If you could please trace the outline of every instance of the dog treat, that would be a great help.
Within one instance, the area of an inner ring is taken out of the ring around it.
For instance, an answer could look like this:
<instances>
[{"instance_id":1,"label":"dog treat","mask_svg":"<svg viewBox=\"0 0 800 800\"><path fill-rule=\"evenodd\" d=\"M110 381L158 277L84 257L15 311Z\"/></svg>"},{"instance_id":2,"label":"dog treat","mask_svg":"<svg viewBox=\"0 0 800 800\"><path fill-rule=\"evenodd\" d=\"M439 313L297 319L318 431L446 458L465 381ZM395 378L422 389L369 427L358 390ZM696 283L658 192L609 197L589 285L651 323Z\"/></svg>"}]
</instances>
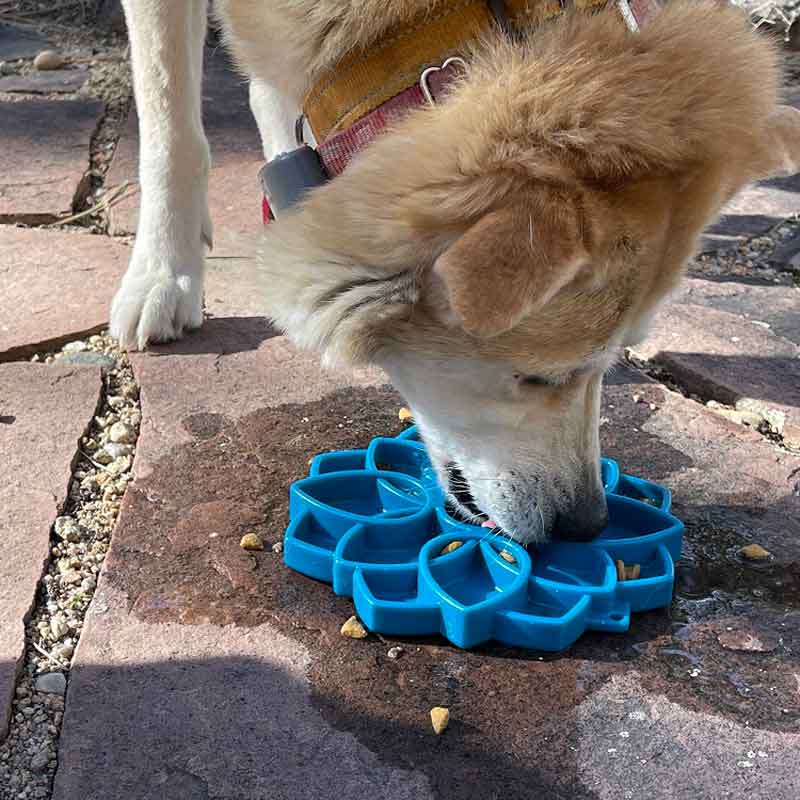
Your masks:
<instances>
[{"instance_id":1,"label":"dog treat","mask_svg":"<svg viewBox=\"0 0 800 800\"><path fill-rule=\"evenodd\" d=\"M639 564L626 565L622 560L617 560L616 565L617 577L618 581L623 582L627 580L635 580L640 577L641 567Z\"/></svg>"},{"instance_id":2,"label":"dog treat","mask_svg":"<svg viewBox=\"0 0 800 800\"><path fill-rule=\"evenodd\" d=\"M745 559L755 561L760 561L768 559L771 555L771 553L757 543L754 543L743 547L738 551Z\"/></svg>"},{"instance_id":3,"label":"dog treat","mask_svg":"<svg viewBox=\"0 0 800 800\"><path fill-rule=\"evenodd\" d=\"M250 551L260 551L264 549L263 544L259 536L252 532L250 532L241 537L240 546L244 549Z\"/></svg>"},{"instance_id":4,"label":"dog treat","mask_svg":"<svg viewBox=\"0 0 800 800\"><path fill-rule=\"evenodd\" d=\"M446 729L448 727L450 714L448 708L442 707L433 707L430 712L431 721L434 732L438 735L441 735Z\"/></svg>"},{"instance_id":5,"label":"dog treat","mask_svg":"<svg viewBox=\"0 0 800 800\"><path fill-rule=\"evenodd\" d=\"M401 407L398 413L398 417L400 421L404 422L413 420L413 413L409 408L405 407Z\"/></svg>"},{"instance_id":6,"label":"dog treat","mask_svg":"<svg viewBox=\"0 0 800 800\"><path fill-rule=\"evenodd\" d=\"M503 551L499 551L499 555L506 561L512 564L516 563L516 559L510 552L506 550L501 550Z\"/></svg>"},{"instance_id":7,"label":"dog treat","mask_svg":"<svg viewBox=\"0 0 800 800\"><path fill-rule=\"evenodd\" d=\"M440 552L439 555L445 555L454 551L463 545L463 542L460 540L455 540L446 545Z\"/></svg>"},{"instance_id":8,"label":"dog treat","mask_svg":"<svg viewBox=\"0 0 800 800\"><path fill-rule=\"evenodd\" d=\"M345 637L357 639L362 639L368 637L368 632L356 616L352 616L341 626L340 633Z\"/></svg>"}]
</instances>

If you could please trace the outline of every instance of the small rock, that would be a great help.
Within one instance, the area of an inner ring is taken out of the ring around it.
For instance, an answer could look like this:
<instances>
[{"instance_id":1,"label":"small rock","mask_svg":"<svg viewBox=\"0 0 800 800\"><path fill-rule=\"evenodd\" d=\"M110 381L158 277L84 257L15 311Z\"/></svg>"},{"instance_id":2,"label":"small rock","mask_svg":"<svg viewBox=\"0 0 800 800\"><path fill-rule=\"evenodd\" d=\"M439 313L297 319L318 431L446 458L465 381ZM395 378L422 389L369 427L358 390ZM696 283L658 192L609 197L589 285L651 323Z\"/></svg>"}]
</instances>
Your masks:
<instances>
[{"instance_id":1,"label":"small rock","mask_svg":"<svg viewBox=\"0 0 800 800\"><path fill-rule=\"evenodd\" d=\"M55 616L50 620L50 624L49 626L51 634L54 639L60 639L68 633L69 629L63 617L59 616Z\"/></svg>"},{"instance_id":2,"label":"small rock","mask_svg":"<svg viewBox=\"0 0 800 800\"><path fill-rule=\"evenodd\" d=\"M78 542L81 537L81 533L80 528L75 519L69 516L60 516L55 520L54 527L56 535L68 542Z\"/></svg>"},{"instance_id":3,"label":"small rock","mask_svg":"<svg viewBox=\"0 0 800 800\"><path fill-rule=\"evenodd\" d=\"M74 645L70 642L65 642L52 650L52 656L57 659L60 658L64 660L70 660L74 652Z\"/></svg>"},{"instance_id":4,"label":"small rock","mask_svg":"<svg viewBox=\"0 0 800 800\"><path fill-rule=\"evenodd\" d=\"M790 449L800 451L800 424L791 423L784 425L782 436L783 438L783 444Z\"/></svg>"},{"instance_id":5,"label":"small rock","mask_svg":"<svg viewBox=\"0 0 800 800\"><path fill-rule=\"evenodd\" d=\"M44 693L61 695L63 696L66 690L66 680L65 675L61 672L52 672L38 675L35 682L35 691Z\"/></svg>"},{"instance_id":6,"label":"small rock","mask_svg":"<svg viewBox=\"0 0 800 800\"><path fill-rule=\"evenodd\" d=\"M132 444L135 440L135 433L132 427L122 422L115 422L111 427L109 431L109 437L112 443Z\"/></svg>"},{"instance_id":7,"label":"small rock","mask_svg":"<svg viewBox=\"0 0 800 800\"><path fill-rule=\"evenodd\" d=\"M5 61L0 61L0 75L10 75L16 72L14 66Z\"/></svg>"},{"instance_id":8,"label":"small rock","mask_svg":"<svg viewBox=\"0 0 800 800\"><path fill-rule=\"evenodd\" d=\"M404 422L413 420L413 412L409 408L405 407L401 407L398 412L398 417L401 422Z\"/></svg>"},{"instance_id":9,"label":"small rock","mask_svg":"<svg viewBox=\"0 0 800 800\"><path fill-rule=\"evenodd\" d=\"M40 774L46 772L52 756L48 750L41 750L32 757L30 761L30 767L32 771Z\"/></svg>"},{"instance_id":10,"label":"small rock","mask_svg":"<svg viewBox=\"0 0 800 800\"><path fill-rule=\"evenodd\" d=\"M777 648L777 642L773 637L758 635L745 631L738 631L734 630L721 632L717 638L721 646L726 649L735 651L752 652L769 652Z\"/></svg>"},{"instance_id":11,"label":"small rock","mask_svg":"<svg viewBox=\"0 0 800 800\"><path fill-rule=\"evenodd\" d=\"M96 579L90 577L82 579L80 589L85 592L90 592L94 590L96 586Z\"/></svg>"},{"instance_id":12,"label":"small rock","mask_svg":"<svg viewBox=\"0 0 800 800\"><path fill-rule=\"evenodd\" d=\"M430 716L433 729L436 735L440 735L445 731L449 724L450 713L448 708L444 707L433 707L430 712Z\"/></svg>"},{"instance_id":13,"label":"small rock","mask_svg":"<svg viewBox=\"0 0 800 800\"><path fill-rule=\"evenodd\" d=\"M65 344L62 349L64 353L74 353L83 352L89 349L87 343L81 340L76 341ZM53 51L45 51L39 55L33 64L36 65L36 60L47 53L51 53ZM52 69L57 67L51 67Z\"/></svg>"},{"instance_id":14,"label":"small rock","mask_svg":"<svg viewBox=\"0 0 800 800\"><path fill-rule=\"evenodd\" d=\"M64 66L65 60L57 51L51 50L43 50L34 58L33 65L37 70L44 71L59 69ZM85 342L84 347L85 350Z\"/></svg>"},{"instance_id":15,"label":"small rock","mask_svg":"<svg viewBox=\"0 0 800 800\"><path fill-rule=\"evenodd\" d=\"M389 649L387 654L388 658L394 660L398 659L404 651L402 647L398 646L394 646Z\"/></svg>"},{"instance_id":16,"label":"small rock","mask_svg":"<svg viewBox=\"0 0 800 800\"><path fill-rule=\"evenodd\" d=\"M112 459L117 459L127 455L131 455L134 449L132 445L111 442L104 445L103 450L107 456L108 456Z\"/></svg>"},{"instance_id":17,"label":"small rock","mask_svg":"<svg viewBox=\"0 0 800 800\"><path fill-rule=\"evenodd\" d=\"M240 547L249 551L260 551L264 549L263 544L259 536L252 532L248 532L240 539Z\"/></svg>"},{"instance_id":18,"label":"small rock","mask_svg":"<svg viewBox=\"0 0 800 800\"><path fill-rule=\"evenodd\" d=\"M362 639L368 637L368 632L356 616L351 616L342 626L340 630L341 635L349 638Z\"/></svg>"},{"instance_id":19,"label":"small rock","mask_svg":"<svg viewBox=\"0 0 800 800\"><path fill-rule=\"evenodd\" d=\"M58 360L58 365L95 366L100 368L101 372L105 374L115 366L114 359L106 355L89 351L82 351L80 352L65 352L63 356Z\"/></svg>"},{"instance_id":20,"label":"small rock","mask_svg":"<svg viewBox=\"0 0 800 800\"><path fill-rule=\"evenodd\" d=\"M116 477L130 470L131 466L131 460L130 456L123 456L115 460L107 466L107 474Z\"/></svg>"},{"instance_id":21,"label":"small rock","mask_svg":"<svg viewBox=\"0 0 800 800\"><path fill-rule=\"evenodd\" d=\"M635 392L632 396L632 398L633 402L637 404L641 402L642 399L640 394L636 393Z\"/></svg>"},{"instance_id":22,"label":"small rock","mask_svg":"<svg viewBox=\"0 0 800 800\"><path fill-rule=\"evenodd\" d=\"M280 555L283 551L284 547L283 541L278 541L272 545L272 549L273 553Z\"/></svg>"},{"instance_id":23,"label":"small rock","mask_svg":"<svg viewBox=\"0 0 800 800\"><path fill-rule=\"evenodd\" d=\"M739 552L745 559L753 561L761 561L769 559L771 557L771 553L757 543L754 543L740 548Z\"/></svg>"},{"instance_id":24,"label":"small rock","mask_svg":"<svg viewBox=\"0 0 800 800\"><path fill-rule=\"evenodd\" d=\"M61 578L61 582L64 584L73 584L81 582L81 576L79 572L75 570L69 570L62 573Z\"/></svg>"}]
</instances>

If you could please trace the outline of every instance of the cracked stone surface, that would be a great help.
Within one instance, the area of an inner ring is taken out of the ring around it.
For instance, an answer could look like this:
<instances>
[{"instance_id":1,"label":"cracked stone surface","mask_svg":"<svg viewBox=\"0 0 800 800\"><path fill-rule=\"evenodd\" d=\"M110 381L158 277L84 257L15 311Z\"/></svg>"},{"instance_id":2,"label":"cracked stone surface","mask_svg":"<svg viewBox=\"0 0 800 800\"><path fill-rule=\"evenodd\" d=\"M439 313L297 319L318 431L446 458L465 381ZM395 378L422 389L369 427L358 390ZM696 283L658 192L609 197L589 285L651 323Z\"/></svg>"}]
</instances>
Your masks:
<instances>
[{"instance_id":1,"label":"cracked stone surface","mask_svg":"<svg viewBox=\"0 0 800 800\"><path fill-rule=\"evenodd\" d=\"M89 77L88 71L79 69L62 69L38 73L30 73L0 78L0 92L34 94L47 94L58 93L67 94L75 92L80 89Z\"/></svg>"},{"instance_id":2,"label":"cracked stone surface","mask_svg":"<svg viewBox=\"0 0 800 800\"><path fill-rule=\"evenodd\" d=\"M263 152L257 128L249 106L247 85L230 67L222 50L206 50L205 57L203 95L203 122L211 150L212 165L209 180L209 204L214 230L213 256L228 258L249 255L253 252L253 243L262 225L261 192L257 175L263 163ZM138 129L135 108L132 108L122 137L119 142L106 183L110 187L129 181L136 182L138 172ZM115 235L135 233L138 219L139 195L136 191L110 210L110 232Z\"/></svg>"},{"instance_id":3,"label":"cracked stone surface","mask_svg":"<svg viewBox=\"0 0 800 800\"><path fill-rule=\"evenodd\" d=\"M48 41L37 33L29 29L14 25L0 23L0 61L11 61L35 57L40 51L49 47Z\"/></svg>"},{"instance_id":4,"label":"cracked stone surface","mask_svg":"<svg viewBox=\"0 0 800 800\"><path fill-rule=\"evenodd\" d=\"M628 470L664 482L676 491L676 511L687 523L686 552L673 609L638 615L627 636L587 635L565 654L547 656L491 645L465 653L438 640L346 640L337 632L353 607L323 585L287 570L268 545L280 538L286 522L286 488L317 451L363 445L372 435L397 433L399 398L375 374L349 379L326 376L259 320L213 319L200 335L135 360L145 412L133 486L124 505L71 679L55 794L58 800L106 797L120 784L134 797L252 798L314 796L351 800L364 794L450 798L594 798L613 779L613 766L584 755L593 741L605 743L616 720L611 710L596 710L619 685L642 692L642 708L675 709L676 721L660 735L675 752L681 726L695 750L690 768L739 760L738 747L769 748L775 769L770 798L791 800L787 749L800 725L797 598L800 594L800 502L795 485L800 459L778 451L757 433L730 423L629 368L618 369L605 390L603 448ZM635 797L687 779L683 760L666 757L658 771L640 769ZM758 653L723 647L717 636L738 625L776 645ZM737 548L755 538L774 554L768 565L755 569L739 560ZM427 713L435 704L451 708L451 726L443 737L433 736ZM237 543L245 531L254 531L268 544L263 552L245 553ZM692 797L716 799L713 782L695 774L701 789ZM726 738L707 735L721 726L732 733ZM404 649L397 660L386 655L395 644ZM641 742L645 758L652 743Z\"/></svg>"},{"instance_id":5,"label":"cracked stone surface","mask_svg":"<svg viewBox=\"0 0 800 800\"><path fill-rule=\"evenodd\" d=\"M80 99L59 101L34 100L0 101L0 141L4 144L0 150L0 222L21 222L32 224L54 221L57 217L72 210L73 201L88 168L90 139L102 112L103 105L95 100Z\"/></svg>"},{"instance_id":6,"label":"cracked stone surface","mask_svg":"<svg viewBox=\"0 0 800 800\"><path fill-rule=\"evenodd\" d=\"M32 605L44 564L48 558L50 528L64 502L79 439L92 417L98 401L100 385L100 371L89 367L70 368L29 364L1 364L0 369L0 538L3 544L3 556L0 560L0 738L4 738L17 661L22 657L25 642L23 620Z\"/></svg>"},{"instance_id":7,"label":"cracked stone surface","mask_svg":"<svg viewBox=\"0 0 800 800\"><path fill-rule=\"evenodd\" d=\"M49 346L53 346L87 332L94 332L107 323L110 301L127 264L129 251L126 245L108 238L73 231L33 230L0 224L0 361L18 359Z\"/></svg>"},{"instance_id":8,"label":"cracked stone surface","mask_svg":"<svg viewBox=\"0 0 800 800\"><path fill-rule=\"evenodd\" d=\"M787 422L796 425L800 422L800 346L773 333L770 329L742 316L691 303L677 302L670 306L656 318L648 338L632 349L638 357L662 365L684 388L705 398L732 405L744 399L754 399L765 407L779 411Z\"/></svg>"}]
</instances>

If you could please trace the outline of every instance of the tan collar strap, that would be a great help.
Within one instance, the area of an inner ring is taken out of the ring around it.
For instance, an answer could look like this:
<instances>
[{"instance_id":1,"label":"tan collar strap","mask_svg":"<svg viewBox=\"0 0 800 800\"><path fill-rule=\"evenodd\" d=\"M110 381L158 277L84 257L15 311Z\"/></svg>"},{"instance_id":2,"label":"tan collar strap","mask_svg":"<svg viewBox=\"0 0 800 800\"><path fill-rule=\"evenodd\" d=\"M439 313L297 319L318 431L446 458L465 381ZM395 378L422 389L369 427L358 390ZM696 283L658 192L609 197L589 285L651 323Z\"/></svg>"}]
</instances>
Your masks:
<instances>
[{"instance_id":1,"label":"tan collar strap","mask_svg":"<svg viewBox=\"0 0 800 800\"><path fill-rule=\"evenodd\" d=\"M311 87L304 100L303 111L317 141L321 142L352 125L388 100L419 81L422 71L427 67L439 65L449 56L458 54L466 44L495 22L491 6L499 4L480 0L446 0L404 26L393 30L367 50L354 51ZM556 17L565 10L558 0L504 0L505 16L514 27L522 28L536 26ZM609 0L572 0L571 7L581 10L591 10L607 4Z\"/></svg>"}]
</instances>

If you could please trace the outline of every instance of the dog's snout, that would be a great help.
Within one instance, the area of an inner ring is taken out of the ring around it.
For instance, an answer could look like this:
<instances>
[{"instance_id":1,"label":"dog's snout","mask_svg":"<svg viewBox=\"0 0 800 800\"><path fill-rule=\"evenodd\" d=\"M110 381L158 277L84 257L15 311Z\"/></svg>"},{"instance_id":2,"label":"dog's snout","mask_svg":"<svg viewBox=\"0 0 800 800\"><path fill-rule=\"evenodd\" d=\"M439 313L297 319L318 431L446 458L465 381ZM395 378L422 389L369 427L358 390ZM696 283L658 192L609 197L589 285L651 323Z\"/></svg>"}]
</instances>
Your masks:
<instances>
[{"instance_id":1,"label":"dog's snout","mask_svg":"<svg viewBox=\"0 0 800 800\"><path fill-rule=\"evenodd\" d=\"M581 503L567 513L559 513L556 518L553 534L554 538L567 541L578 542L586 542L591 541L598 537L606 527L609 519L607 503L604 494L601 498L590 503Z\"/></svg>"}]
</instances>

